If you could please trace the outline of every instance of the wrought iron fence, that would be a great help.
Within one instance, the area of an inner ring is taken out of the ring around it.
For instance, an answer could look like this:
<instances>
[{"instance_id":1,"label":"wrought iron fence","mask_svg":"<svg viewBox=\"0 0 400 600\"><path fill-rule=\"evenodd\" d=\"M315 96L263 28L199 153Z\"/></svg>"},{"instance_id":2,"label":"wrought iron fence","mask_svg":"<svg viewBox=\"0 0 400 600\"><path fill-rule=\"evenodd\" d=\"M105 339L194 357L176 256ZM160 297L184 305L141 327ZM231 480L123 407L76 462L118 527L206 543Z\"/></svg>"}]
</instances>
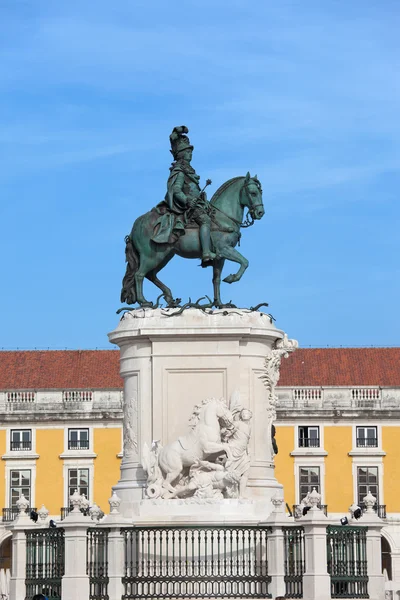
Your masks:
<instances>
[{"instance_id":1,"label":"wrought iron fence","mask_svg":"<svg viewBox=\"0 0 400 600\"><path fill-rule=\"evenodd\" d=\"M284 565L285 569L285 574L284 578L286 591L285 592L285 598L303 598L303 577L305 570L305 553L304 528L299 526L282 527L284 538L285 561Z\"/></svg>"},{"instance_id":2,"label":"wrought iron fence","mask_svg":"<svg viewBox=\"0 0 400 600\"><path fill-rule=\"evenodd\" d=\"M188 598L271 598L268 589L271 578L268 574L267 547L268 527L235 526L219 527L181 527L137 527L120 529L124 537L125 557L124 575L122 580L124 588L123 600L138 598L146 599L183 597Z\"/></svg>"},{"instance_id":3,"label":"wrought iron fence","mask_svg":"<svg viewBox=\"0 0 400 600\"><path fill-rule=\"evenodd\" d=\"M367 527L355 526L327 526L327 549L328 569L331 579L331 598L369 598L368 591L368 580L366 546L366 539Z\"/></svg>"},{"instance_id":4,"label":"wrought iron fence","mask_svg":"<svg viewBox=\"0 0 400 600\"><path fill-rule=\"evenodd\" d=\"M26 589L26 600L31 600L35 594L43 593L47 597L52 600L61 600L61 581L64 574L64 563L65 559L64 544L64 529L58 528L56 529L25 530L26 540L26 577L25 581Z\"/></svg>"},{"instance_id":5,"label":"wrought iron fence","mask_svg":"<svg viewBox=\"0 0 400 600\"><path fill-rule=\"evenodd\" d=\"M87 573L89 576L89 586L90 584L89 600L109 600L108 591L108 585L109 581L108 572L108 539L109 529L105 528L89 528L87 531Z\"/></svg>"}]
</instances>

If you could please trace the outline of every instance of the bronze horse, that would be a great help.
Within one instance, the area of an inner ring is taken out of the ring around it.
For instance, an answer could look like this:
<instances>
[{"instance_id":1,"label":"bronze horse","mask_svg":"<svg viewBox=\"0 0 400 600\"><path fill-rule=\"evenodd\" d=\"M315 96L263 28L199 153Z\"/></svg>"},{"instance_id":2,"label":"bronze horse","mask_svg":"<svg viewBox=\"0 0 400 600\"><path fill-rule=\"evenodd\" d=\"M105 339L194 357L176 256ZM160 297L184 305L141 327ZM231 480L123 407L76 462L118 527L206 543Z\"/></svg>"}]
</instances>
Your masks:
<instances>
[{"instance_id":1,"label":"bronze horse","mask_svg":"<svg viewBox=\"0 0 400 600\"><path fill-rule=\"evenodd\" d=\"M220 293L221 273L226 259L240 264L238 271L225 277L223 281L232 283L240 280L248 265L248 260L235 249L241 237L240 228L262 218L265 213L262 198L262 187L256 176L252 177L248 175L233 178L224 183L215 193L210 201L211 229L211 239L216 258L212 261L213 271L214 301L213 305L219 308L226 306L222 303ZM171 243L159 244L152 240L159 216L158 210L152 209L134 222L130 235L125 238L127 267L121 294L121 301L130 304L138 303L141 307L154 307L153 303L146 300L143 294L143 281L145 277L156 285L161 290L168 307L175 307L177 303L170 289L157 276L159 271L165 267L175 254L185 258L198 259L202 256L198 226L189 222L183 235ZM243 224L244 207L247 207L252 221Z\"/></svg>"}]
</instances>

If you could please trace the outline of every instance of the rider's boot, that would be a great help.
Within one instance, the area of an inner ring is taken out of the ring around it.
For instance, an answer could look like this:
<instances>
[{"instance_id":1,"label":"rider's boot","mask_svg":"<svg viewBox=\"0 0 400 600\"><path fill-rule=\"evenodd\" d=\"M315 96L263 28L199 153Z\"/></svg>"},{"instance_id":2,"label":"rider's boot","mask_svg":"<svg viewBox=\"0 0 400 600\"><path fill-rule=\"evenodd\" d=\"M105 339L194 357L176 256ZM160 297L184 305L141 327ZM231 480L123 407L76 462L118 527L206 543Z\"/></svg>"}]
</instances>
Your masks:
<instances>
[{"instance_id":1,"label":"rider's boot","mask_svg":"<svg viewBox=\"0 0 400 600\"><path fill-rule=\"evenodd\" d=\"M202 223L199 230L200 236L200 240L202 251L202 267L207 267L216 257L216 253L212 252L210 247L211 243L210 236L210 226L206 223Z\"/></svg>"}]
</instances>

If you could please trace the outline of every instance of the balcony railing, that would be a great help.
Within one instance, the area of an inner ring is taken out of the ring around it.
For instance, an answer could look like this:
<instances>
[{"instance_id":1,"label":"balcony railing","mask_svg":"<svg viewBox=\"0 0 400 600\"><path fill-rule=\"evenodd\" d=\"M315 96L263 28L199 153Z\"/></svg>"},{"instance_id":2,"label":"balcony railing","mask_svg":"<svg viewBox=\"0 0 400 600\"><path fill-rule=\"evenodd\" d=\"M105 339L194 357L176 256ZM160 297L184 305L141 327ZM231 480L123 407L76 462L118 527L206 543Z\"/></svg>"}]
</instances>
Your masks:
<instances>
[{"instance_id":1,"label":"balcony railing","mask_svg":"<svg viewBox=\"0 0 400 600\"><path fill-rule=\"evenodd\" d=\"M86 390L64 390L63 393L63 402L91 402L93 397L93 392Z\"/></svg>"},{"instance_id":2,"label":"balcony railing","mask_svg":"<svg viewBox=\"0 0 400 600\"><path fill-rule=\"evenodd\" d=\"M73 509L73 507L71 506L69 507L62 507L60 510L61 520L64 520L70 513ZM80 509L81 513L85 516L89 516L89 508L85 509Z\"/></svg>"},{"instance_id":3,"label":"balcony railing","mask_svg":"<svg viewBox=\"0 0 400 600\"><path fill-rule=\"evenodd\" d=\"M16 518L19 513L19 511L17 507L12 507L10 508L3 508L2 511L2 519L3 523L10 522L12 522ZM29 515L31 511L37 511L37 508L33 507L29 507L27 510L28 515Z\"/></svg>"},{"instance_id":4,"label":"balcony railing","mask_svg":"<svg viewBox=\"0 0 400 600\"><path fill-rule=\"evenodd\" d=\"M7 391L6 396L7 402L15 402L22 403L35 402L36 395L36 391Z\"/></svg>"},{"instance_id":5,"label":"balcony railing","mask_svg":"<svg viewBox=\"0 0 400 600\"><path fill-rule=\"evenodd\" d=\"M352 399L355 400L361 401L368 400L366 401L379 400L381 397L381 390L378 388L352 388L351 391Z\"/></svg>"},{"instance_id":6,"label":"balcony railing","mask_svg":"<svg viewBox=\"0 0 400 600\"><path fill-rule=\"evenodd\" d=\"M299 447L312 448L319 448L320 446L320 438L299 438L298 443L299 441Z\"/></svg>"},{"instance_id":7,"label":"balcony railing","mask_svg":"<svg viewBox=\"0 0 400 600\"><path fill-rule=\"evenodd\" d=\"M357 438L356 442L356 446L359 447L376 447L378 446L378 442L377 438Z\"/></svg>"},{"instance_id":8,"label":"balcony railing","mask_svg":"<svg viewBox=\"0 0 400 600\"><path fill-rule=\"evenodd\" d=\"M71 450L88 450L89 448L89 440L69 440L68 443L68 449Z\"/></svg>"},{"instance_id":9,"label":"balcony railing","mask_svg":"<svg viewBox=\"0 0 400 600\"><path fill-rule=\"evenodd\" d=\"M295 401L306 402L308 401L313 402L318 402L322 400L323 396L323 390L320 388L297 388L293 390L293 398Z\"/></svg>"},{"instance_id":10,"label":"balcony railing","mask_svg":"<svg viewBox=\"0 0 400 600\"><path fill-rule=\"evenodd\" d=\"M29 441L19 442L15 442L11 441L10 444L10 450L32 450L32 442L30 439Z\"/></svg>"},{"instance_id":11,"label":"balcony railing","mask_svg":"<svg viewBox=\"0 0 400 600\"><path fill-rule=\"evenodd\" d=\"M302 512L305 507L303 506L305 505L294 505L292 506L293 510L293 515L295 519L301 518L301 516L304 516L299 512L301 511ZM326 515L324 516L328 516L328 505L318 505L318 508Z\"/></svg>"},{"instance_id":12,"label":"balcony railing","mask_svg":"<svg viewBox=\"0 0 400 600\"><path fill-rule=\"evenodd\" d=\"M373 508L374 512L376 512L378 517L382 519L386 519L386 505L380 505L376 504ZM366 507L364 503L360 503L359 505L363 512L367 511L366 510Z\"/></svg>"}]
</instances>

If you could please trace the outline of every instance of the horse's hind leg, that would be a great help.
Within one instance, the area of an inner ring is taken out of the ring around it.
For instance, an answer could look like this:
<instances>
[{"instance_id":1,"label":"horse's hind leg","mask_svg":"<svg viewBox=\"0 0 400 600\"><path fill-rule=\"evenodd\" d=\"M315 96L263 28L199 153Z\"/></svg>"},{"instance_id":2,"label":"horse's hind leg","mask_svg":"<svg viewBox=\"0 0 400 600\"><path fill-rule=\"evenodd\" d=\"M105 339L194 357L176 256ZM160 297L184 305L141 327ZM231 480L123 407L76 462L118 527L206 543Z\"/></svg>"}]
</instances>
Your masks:
<instances>
[{"instance_id":1,"label":"horse's hind leg","mask_svg":"<svg viewBox=\"0 0 400 600\"><path fill-rule=\"evenodd\" d=\"M155 268L155 260L142 255L140 255L140 262L139 267L134 276L136 289L136 299L140 306L145 307L153 307L153 303L146 300L143 294L143 281L146 276Z\"/></svg>"},{"instance_id":2,"label":"horse's hind leg","mask_svg":"<svg viewBox=\"0 0 400 600\"><path fill-rule=\"evenodd\" d=\"M172 257L173 253L163 261L163 263L151 271L147 273L146 278L156 285L163 293L164 297L168 307L175 307L181 300L179 299L174 300L172 293L169 287L164 284L157 276L158 272L167 264Z\"/></svg>"}]
</instances>

